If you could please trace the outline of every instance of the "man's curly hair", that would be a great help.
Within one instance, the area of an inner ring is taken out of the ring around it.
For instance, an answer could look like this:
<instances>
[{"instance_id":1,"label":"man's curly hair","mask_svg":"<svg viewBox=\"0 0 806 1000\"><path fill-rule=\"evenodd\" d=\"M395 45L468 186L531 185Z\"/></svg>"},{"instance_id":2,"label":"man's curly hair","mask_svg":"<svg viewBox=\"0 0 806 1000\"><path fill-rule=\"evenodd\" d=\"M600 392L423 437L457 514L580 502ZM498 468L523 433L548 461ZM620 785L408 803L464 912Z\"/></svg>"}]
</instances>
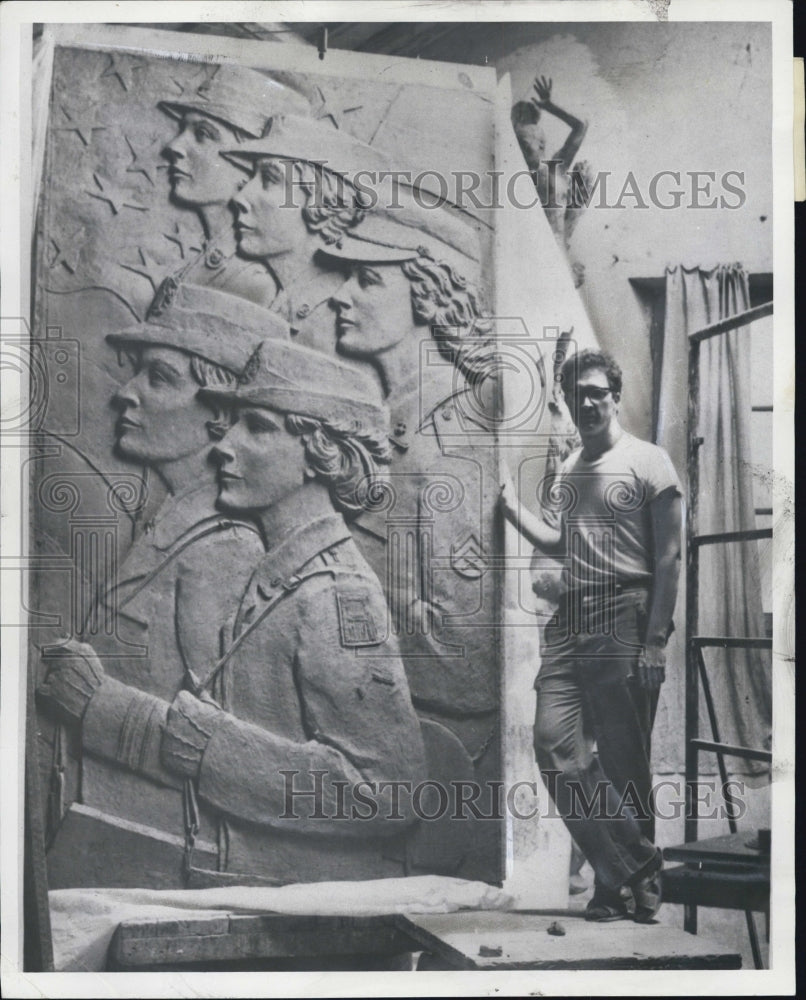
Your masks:
<instances>
[{"instance_id":1,"label":"man's curly hair","mask_svg":"<svg viewBox=\"0 0 806 1000\"><path fill-rule=\"evenodd\" d=\"M606 374L610 390L614 395L619 396L622 390L622 369L608 352L586 349L567 357L561 368L561 383L564 395L572 394L577 380L582 373L593 368L602 369Z\"/></svg>"}]
</instances>

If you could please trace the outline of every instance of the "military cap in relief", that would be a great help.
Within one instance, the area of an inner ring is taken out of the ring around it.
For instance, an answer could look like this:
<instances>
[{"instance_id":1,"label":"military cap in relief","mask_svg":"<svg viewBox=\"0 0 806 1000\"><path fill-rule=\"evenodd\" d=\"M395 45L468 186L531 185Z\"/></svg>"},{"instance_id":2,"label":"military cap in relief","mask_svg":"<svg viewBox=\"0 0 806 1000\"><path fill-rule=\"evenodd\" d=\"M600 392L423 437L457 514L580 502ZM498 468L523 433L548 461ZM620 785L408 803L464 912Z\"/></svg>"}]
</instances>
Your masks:
<instances>
[{"instance_id":1,"label":"military cap in relief","mask_svg":"<svg viewBox=\"0 0 806 1000\"><path fill-rule=\"evenodd\" d=\"M158 106L173 118L180 119L188 112L196 112L238 128L253 136L260 136L267 127L267 123L272 116L287 114L302 116L310 113L310 104L302 93L270 76L242 66L231 64L221 64L194 89L174 100L161 101Z\"/></svg>"},{"instance_id":2,"label":"military cap in relief","mask_svg":"<svg viewBox=\"0 0 806 1000\"><path fill-rule=\"evenodd\" d=\"M254 161L266 157L307 162L320 165L352 182L359 173L365 173L369 183L379 183L375 179L380 173L391 169L391 162L383 151L321 121L292 115L277 115L270 121L265 135L241 144L222 154L237 164L251 170Z\"/></svg>"},{"instance_id":3,"label":"military cap in relief","mask_svg":"<svg viewBox=\"0 0 806 1000\"><path fill-rule=\"evenodd\" d=\"M474 283L479 282L481 263L480 243L476 228L445 206L428 207L434 203L421 195L419 204L413 189L397 186L397 196L369 211L356 226L344 232L338 242L321 248L319 252L328 257L352 263L380 264L401 263L422 256L429 256L438 262L449 264L457 274Z\"/></svg>"},{"instance_id":4,"label":"military cap in relief","mask_svg":"<svg viewBox=\"0 0 806 1000\"><path fill-rule=\"evenodd\" d=\"M288 339L289 325L279 315L240 297L212 287L181 283L169 277L160 286L143 322L107 336L107 340L114 345L135 344L165 346L190 353L222 366L237 374L241 372L260 343L268 338Z\"/></svg>"},{"instance_id":5,"label":"military cap in relief","mask_svg":"<svg viewBox=\"0 0 806 1000\"><path fill-rule=\"evenodd\" d=\"M236 405L267 408L282 413L292 413L325 421L353 432L372 432L388 436L388 412L382 401L379 388L371 374L355 367L338 358L288 341L273 339L264 341L249 360L235 388L208 388L201 391L205 397Z\"/></svg>"}]
</instances>

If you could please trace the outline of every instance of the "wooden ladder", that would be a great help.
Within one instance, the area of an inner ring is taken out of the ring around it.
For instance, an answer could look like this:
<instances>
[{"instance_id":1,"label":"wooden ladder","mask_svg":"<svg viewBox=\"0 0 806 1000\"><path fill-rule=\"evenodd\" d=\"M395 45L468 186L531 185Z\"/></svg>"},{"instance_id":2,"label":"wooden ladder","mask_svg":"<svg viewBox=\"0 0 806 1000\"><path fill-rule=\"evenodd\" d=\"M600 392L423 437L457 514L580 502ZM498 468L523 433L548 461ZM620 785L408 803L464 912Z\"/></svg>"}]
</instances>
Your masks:
<instances>
[{"instance_id":1,"label":"wooden ladder","mask_svg":"<svg viewBox=\"0 0 806 1000\"><path fill-rule=\"evenodd\" d=\"M764 636L712 636L699 634L699 562L701 549L706 546L772 538L772 527L710 534L698 534L699 467L698 454L704 439L697 434L700 406L700 346L704 341L771 315L774 303L768 302L717 322L690 334L689 341L688 450L687 454L689 497L686 520L686 610L685 753L686 803L684 838L687 844L696 841L698 829L697 798L693 793L693 784L698 778L700 752L712 752L716 756L726 807L732 804L725 761L728 756L770 763L772 759L771 751L728 744L722 741L703 651L707 648L740 649L772 649L772 638ZM763 968L760 946L752 910L744 911L755 968ZM701 686L711 729L711 741L699 738L699 696ZM692 933L697 931L697 903L687 903L684 909L684 929ZM730 833L737 833L734 809L726 808ZM755 514L772 514L771 508L757 508ZM772 407L754 407L754 410L770 411Z\"/></svg>"}]
</instances>

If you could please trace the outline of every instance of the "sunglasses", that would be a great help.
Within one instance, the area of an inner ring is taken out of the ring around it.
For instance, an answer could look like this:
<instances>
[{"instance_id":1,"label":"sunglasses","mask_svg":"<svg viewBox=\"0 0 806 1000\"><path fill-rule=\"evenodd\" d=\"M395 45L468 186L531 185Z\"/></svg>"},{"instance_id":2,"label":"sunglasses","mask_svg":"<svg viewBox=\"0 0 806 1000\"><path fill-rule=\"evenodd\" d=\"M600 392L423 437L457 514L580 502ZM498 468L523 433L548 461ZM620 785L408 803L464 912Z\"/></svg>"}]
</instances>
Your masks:
<instances>
[{"instance_id":1,"label":"sunglasses","mask_svg":"<svg viewBox=\"0 0 806 1000\"><path fill-rule=\"evenodd\" d=\"M570 389L564 392L566 400L578 400L583 403L588 398L593 402L601 402L613 391L608 387L588 386L584 386L577 389Z\"/></svg>"}]
</instances>

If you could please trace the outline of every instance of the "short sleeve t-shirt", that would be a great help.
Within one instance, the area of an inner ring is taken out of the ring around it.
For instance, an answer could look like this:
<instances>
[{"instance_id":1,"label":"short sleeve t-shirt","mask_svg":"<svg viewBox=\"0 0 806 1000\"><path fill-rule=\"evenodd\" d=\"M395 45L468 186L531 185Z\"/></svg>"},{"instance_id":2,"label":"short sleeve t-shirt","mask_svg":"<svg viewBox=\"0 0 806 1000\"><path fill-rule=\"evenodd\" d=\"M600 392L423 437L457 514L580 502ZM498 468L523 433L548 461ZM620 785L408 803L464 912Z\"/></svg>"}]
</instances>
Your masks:
<instances>
[{"instance_id":1,"label":"short sleeve t-shirt","mask_svg":"<svg viewBox=\"0 0 806 1000\"><path fill-rule=\"evenodd\" d=\"M594 587L615 583L651 583L653 568L653 544L651 503L668 488L682 496L680 481L668 455L662 448L624 432L614 446L592 461L585 460L581 449L576 450L563 463L551 492L555 516L551 519L560 523L568 586L572 589Z\"/></svg>"}]
</instances>

